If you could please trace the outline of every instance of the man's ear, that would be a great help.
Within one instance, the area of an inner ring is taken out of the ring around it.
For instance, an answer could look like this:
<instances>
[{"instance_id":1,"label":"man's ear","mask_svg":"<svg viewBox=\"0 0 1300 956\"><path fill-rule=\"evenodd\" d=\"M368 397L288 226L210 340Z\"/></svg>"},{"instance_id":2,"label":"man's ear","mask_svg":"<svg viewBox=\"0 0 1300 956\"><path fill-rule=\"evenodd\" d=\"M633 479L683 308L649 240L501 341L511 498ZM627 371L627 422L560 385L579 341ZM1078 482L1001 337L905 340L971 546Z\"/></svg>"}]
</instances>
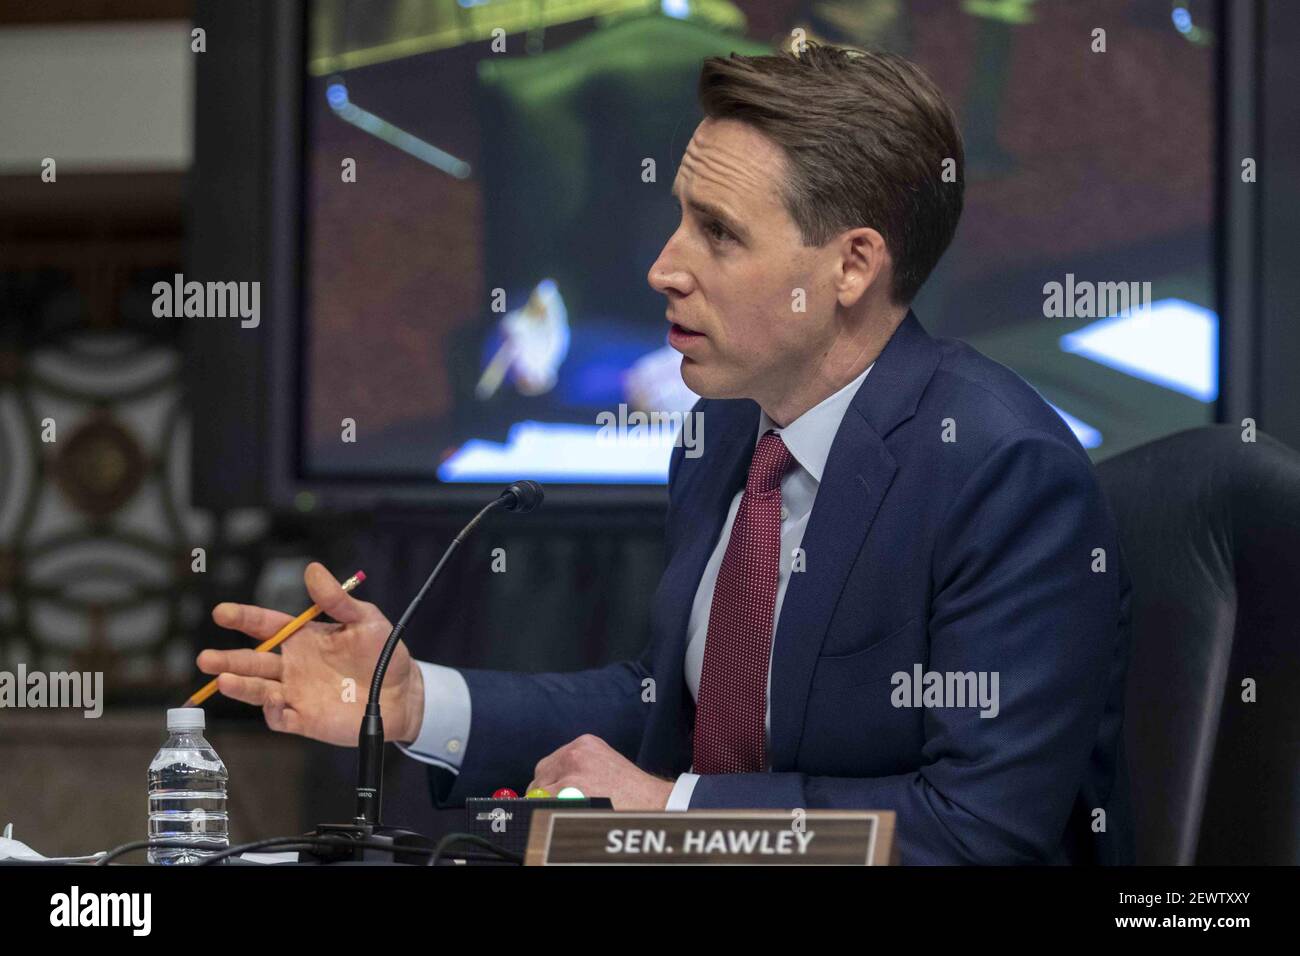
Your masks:
<instances>
[{"instance_id":1,"label":"man's ear","mask_svg":"<svg viewBox=\"0 0 1300 956\"><path fill-rule=\"evenodd\" d=\"M875 229L868 227L860 227L844 232L839 238L840 257L836 283L837 299L842 308L850 308L857 304L869 290L881 283L888 283L892 274L892 261L883 236Z\"/></svg>"}]
</instances>

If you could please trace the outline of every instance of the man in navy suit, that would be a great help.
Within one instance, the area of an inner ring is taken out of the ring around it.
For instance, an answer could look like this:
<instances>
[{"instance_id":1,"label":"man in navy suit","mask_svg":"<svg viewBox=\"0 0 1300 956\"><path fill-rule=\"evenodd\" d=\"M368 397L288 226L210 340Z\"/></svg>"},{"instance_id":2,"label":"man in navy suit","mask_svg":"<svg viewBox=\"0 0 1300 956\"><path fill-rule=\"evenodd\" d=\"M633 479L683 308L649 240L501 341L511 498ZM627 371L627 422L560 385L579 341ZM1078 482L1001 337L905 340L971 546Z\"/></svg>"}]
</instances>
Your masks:
<instances>
[{"instance_id":1,"label":"man in navy suit","mask_svg":"<svg viewBox=\"0 0 1300 956\"><path fill-rule=\"evenodd\" d=\"M682 353L682 378L697 394L702 454L676 448L670 467L666 568L655 596L651 644L640 659L568 675L449 669L395 654L383 694L389 737L428 764L435 802L448 806L507 784L610 796L617 809L850 808L894 810L903 863L1132 862L1134 838L1121 734L1129 594L1115 527L1086 454L1057 414L1020 377L961 343L930 338L908 305L952 239L962 206L962 145L951 111L926 76L901 58L812 46L798 55L707 60L699 84L705 118L688 145L672 189L683 216L648 275L667 300L670 344ZM318 642L289 641L280 656L205 650L199 666L220 676L221 692L263 706L271 727L351 746L361 713L336 704L340 676L364 672L390 628L379 609L344 594L323 566L306 572L312 597L343 626L319 625ZM224 604L213 610L218 623L264 638L288 618L263 609Z\"/></svg>"}]
</instances>

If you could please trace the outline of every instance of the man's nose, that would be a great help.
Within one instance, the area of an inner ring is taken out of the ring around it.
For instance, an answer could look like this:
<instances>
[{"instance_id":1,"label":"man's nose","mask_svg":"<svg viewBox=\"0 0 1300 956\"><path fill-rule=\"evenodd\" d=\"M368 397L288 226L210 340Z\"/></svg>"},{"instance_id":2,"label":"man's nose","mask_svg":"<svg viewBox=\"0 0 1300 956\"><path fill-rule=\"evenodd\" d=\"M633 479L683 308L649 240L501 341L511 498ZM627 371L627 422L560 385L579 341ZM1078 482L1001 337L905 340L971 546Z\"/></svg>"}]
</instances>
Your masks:
<instances>
[{"instance_id":1,"label":"man's nose","mask_svg":"<svg viewBox=\"0 0 1300 956\"><path fill-rule=\"evenodd\" d=\"M650 285L655 291L665 294L672 292L684 295L690 292L690 275L679 262L674 246L675 234L670 238L648 272L647 279Z\"/></svg>"}]
</instances>

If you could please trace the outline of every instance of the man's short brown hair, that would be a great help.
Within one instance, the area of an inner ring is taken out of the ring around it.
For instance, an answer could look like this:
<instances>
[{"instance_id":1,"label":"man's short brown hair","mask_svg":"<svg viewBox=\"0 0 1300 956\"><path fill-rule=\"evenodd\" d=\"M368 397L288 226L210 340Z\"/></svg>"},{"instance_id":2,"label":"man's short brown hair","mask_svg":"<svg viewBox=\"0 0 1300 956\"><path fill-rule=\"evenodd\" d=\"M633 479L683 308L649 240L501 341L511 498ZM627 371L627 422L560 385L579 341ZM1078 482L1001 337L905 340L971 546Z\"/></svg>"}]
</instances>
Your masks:
<instances>
[{"instance_id":1,"label":"man's short brown hair","mask_svg":"<svg viewBox=\"0 0 1300 956\"><path fill-rule=\"evenodd\" d=\"M819 44L809 41L801 51L762 56L711 57L704 61L697 92L706 117L736 119L750 124L784 149L789 173L782 196L806 246L822 245L843 230L869 225L881 233L894 262L891 296L895 303L910 304L954 236L963 201L963 145L954 115L935 84L917 66L896 55ZM955 161L950 183L943 180L945 159Z\"/></svg>"}]
</instances>

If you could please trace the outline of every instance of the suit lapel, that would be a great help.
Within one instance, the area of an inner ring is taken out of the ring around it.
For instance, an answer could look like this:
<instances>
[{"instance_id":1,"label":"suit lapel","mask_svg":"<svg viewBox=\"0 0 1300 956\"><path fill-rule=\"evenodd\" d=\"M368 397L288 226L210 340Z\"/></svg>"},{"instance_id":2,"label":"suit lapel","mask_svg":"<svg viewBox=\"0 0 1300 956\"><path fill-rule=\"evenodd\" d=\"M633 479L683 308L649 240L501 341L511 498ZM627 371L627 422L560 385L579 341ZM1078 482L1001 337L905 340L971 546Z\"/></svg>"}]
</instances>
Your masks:
<instances>
[{"instance_id":1,"label":"suit lapel","mask_svg":"<svg viewBox=\"0 0 1300 956\"><path fill-rule=\"evenodd\" d=\"M811 678L829 622L851 566L858 555L896 470L896 463L862 417L850 408L836 435L801 544L806 560L806 571L792 574L784 598L774 644L772 665L770 747L772 768L779 771L793 765L798 748Z\"/></svg>"},{"instance_id":2,"label":"suit lapel","mask_svg":"<svg viewBox=\"0 0 1300 956\"><path fill-rule=\"evenodd\" d=\"M682 545L667 570L665 593L672 609L667 619L671 644L667 650L666 659L675 661L679 671L685 651L686 634L693 601L706 565L715 545L735 493L743 487L752 451L752 444L759 414L754 406L752 427L742 435L734 432L721 437L712 447L707 447L695 472L695 480L701 484L701 490L689 493L690 510L681 517L684 527L678 532L683 535Z\"/></svg>"},{"instance_id":3,"label":"suit lapel","mask_svg":"<svg viewBox=\"0 0 1300 956\"><path fill-rule=\"evenodd\" d=\"M781 771L793 767L798 752L811 679L834 610L850 570L861 550L898 467L883 441L894 428L911 417L942 356L939 349L909 310L853 399L835 436L800 547L806 556L806 571L792 574L782 606L774 642L770 696L771 720L769 743L772 770Z\"/></svg>"},{"instance_id":4,"label":"suit lapel","mask_svg":"<svg viewBox=\"0 0 1300 956\"><path fill-rule=\"evenodd\" d=\"M691 736L693 705L685 680L683 666L690 613L698 586L736 492L743 487L752 453L759 412L756 403L746 400L709 402L705 412L709 434L717 437L705 441L702 457L679 476L682 513L677 517L680 545L667 566L656 603L663 611L664 645L656 658L656 677L665 707L656 710L648 726L641 763L671 774L683 771L691 764Z\"/></svg>"}]
</instances>

